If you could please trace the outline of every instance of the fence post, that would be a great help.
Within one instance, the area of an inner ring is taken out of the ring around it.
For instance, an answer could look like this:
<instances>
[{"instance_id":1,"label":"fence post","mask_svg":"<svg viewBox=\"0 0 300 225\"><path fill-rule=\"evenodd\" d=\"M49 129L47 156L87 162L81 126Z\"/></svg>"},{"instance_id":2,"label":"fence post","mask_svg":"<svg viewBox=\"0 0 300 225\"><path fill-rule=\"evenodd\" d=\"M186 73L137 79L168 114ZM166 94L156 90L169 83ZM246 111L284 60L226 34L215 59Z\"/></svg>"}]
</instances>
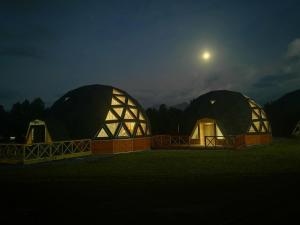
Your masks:
<instances>
[{"instance_id":1,"label":"fence post","mask_svg":"<svg viewBox=\"0 0 300 225\"><path fill-rule=\"evenodd\" d=\"M37 148L38 146L37 151L37 158L40 158L40 146L41 145L37 144Z\"/></svg>"},{"instance_id":2,"label":"fence post","mask_svg":"<svg viewBox=\"0 0 300 225\"><path fill-rule=\"evenodd\" d=\"M26 157L25 153L26 145L22 145L22 149L21 147L22 151L22 159L21 160L23 164L25 161L25 155Z\"/></svg>"},{"instance_id":3,"label":"fence post","mask_svg":"<svg viewBox=\"0 0 300 225\"><path fill-rule=\"evenodd\" d=\"M50 158L54 157L53 156L52 151L52 142L50 145Z\"/></svg>"}]
</instances>

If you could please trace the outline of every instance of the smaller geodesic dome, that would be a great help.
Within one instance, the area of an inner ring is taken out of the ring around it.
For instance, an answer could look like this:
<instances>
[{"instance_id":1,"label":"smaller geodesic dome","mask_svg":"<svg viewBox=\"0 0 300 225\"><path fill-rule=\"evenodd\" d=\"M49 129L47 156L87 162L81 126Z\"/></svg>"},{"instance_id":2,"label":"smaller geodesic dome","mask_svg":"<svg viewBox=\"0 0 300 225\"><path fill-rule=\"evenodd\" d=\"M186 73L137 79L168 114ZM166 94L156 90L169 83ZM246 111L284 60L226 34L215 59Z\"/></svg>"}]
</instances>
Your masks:
<instances>
[{"instance_id":1,"label":"smaller geodesic dome","mask_svg":"<svg viewBox=\"0 0 300 225\"><path fill-rule=\"evenodd\" d=\"M244 135L249 144L256 144L265 142L263 138L268 137L268 142L271 136L271 128L266 114L261 106L257 104L254 100L237 92L223 90L219 91L213 91L203 95L194 100L186 110L187 120L187 126L190 127L191 137L192 140L197 140L194 142L204 145L205 136L213 136L222 140L225 136L234 135Z\"/></svg>"},{"instance_id":2,"label":"smaller geodesic dome","mask_svg":"<svg viewBox=\"0 0 300 225\"><path fill-rule=\"evenodd\" d=\"M52 141L49 131L45 122L37 119L30 122L28 128L26 135L26 144L41 143L51 143Z\"/></svg>"},{"instance_id":3,"label":"smaller geodesic dome","mask_svg":"<svg viewBox=\"0 0 300 225\"><path fill-rule=\"evenodd\" d=\"M292 133L292 135L296 137L300 137L300 120L299 120L294 129Z\"/></svg>"}]
</instances>

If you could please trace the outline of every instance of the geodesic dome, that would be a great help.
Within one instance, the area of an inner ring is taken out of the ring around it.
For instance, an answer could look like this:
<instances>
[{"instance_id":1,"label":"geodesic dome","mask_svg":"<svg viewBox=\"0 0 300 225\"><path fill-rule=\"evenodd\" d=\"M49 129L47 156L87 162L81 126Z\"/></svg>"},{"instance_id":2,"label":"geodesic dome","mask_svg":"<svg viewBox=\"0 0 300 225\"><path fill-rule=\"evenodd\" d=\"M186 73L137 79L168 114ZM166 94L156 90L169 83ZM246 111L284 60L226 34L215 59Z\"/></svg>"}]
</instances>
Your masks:
<instances>
[{"instance_id":1,"label":"geodesic dome","mask_svg":"<svg viewBox=\"0 0 300 225\"><path fill-rule=\"evenodd\" d=\"M149 121L141 105L132 97L124 91L110 86L100 85L88 85L70 91L57 100L49 110L49 115L46 121L52 138L54 140L71 140L88 138L89 139L119 139L126 138L145 137L151 135L151 129Z\"/></svg>"}]
</instances>

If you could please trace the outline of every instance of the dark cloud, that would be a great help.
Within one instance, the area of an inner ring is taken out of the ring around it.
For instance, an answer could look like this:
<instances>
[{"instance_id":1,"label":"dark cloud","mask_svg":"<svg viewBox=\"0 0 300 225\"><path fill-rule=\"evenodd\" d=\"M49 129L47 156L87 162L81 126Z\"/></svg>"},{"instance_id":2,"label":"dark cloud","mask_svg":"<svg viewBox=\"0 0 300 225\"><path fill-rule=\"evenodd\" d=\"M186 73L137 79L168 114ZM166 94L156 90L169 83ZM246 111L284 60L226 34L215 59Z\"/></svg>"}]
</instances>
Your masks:
<instances>
[{"instance_id":1,"label":"dark cloud","mask_svg":"<svg viewBox=\"0 0 300 225\"><path fill-rule=\"evenodd\" d=\"M9 89L0 89L0 105L6 106L7 107L13 103L18 102L16 101L20 101L21 94L18 91Z\"/></svg>"},{"instance_id":2,"label":"dark cloud","mask_svg":"<svg viewBox=\"0 0 300 225\"><path fill-rule=\"evenodd\" d=\"M289 58L300 57L300 38L298 38L296 39L289 44L287 53L287 57Z\"/></svg>"},{"instance_id":3,"label":"dark cloud","mask_svg":"<svg viewBox=\"0 0 300 225\"><path fill-rule=\"evenodd\" d=\"M299 89L300 85L300 40L298 37L288 45L287 51L282 60L276 64L272 65L269 73L263 72L263 70L258 70L253 83L250 89L248 90L249 94L259 99L263 103L274 100L284 94L293 90ZM260 74L267 74L263 76Z\"/></svg>"},{"instance_id":4,"label":"dark cloud","mask_svg":"<svg viewBox=\"0 0 300 225\"><path fill-rule=\"evenodd\" d=\"M31 25L16 28L10 27L8 28L4 26L0 27L0 56L26 57L30 58L39 59L44 56L43 48L48 45L51 41L55 39L55 34L47 28L43 26Z\"/></svg>"},{"instance_id":5,"label":"dark cloud","mask_svg":"<svg viewBox=\"0 0 300 225\"><path fill-rule=\"evenodd\" d=\"M264 76L255 82L253 85L254 88L261 88L274 87L279 85L280 84L299 78L299 74L297 73L286 73L284 74L272 74Z\"/></svg>"},{"instance_id":6,"label":"dark cloud","mask_svg":"<svg viewBox=\"0 0 300 225\"><path fill-rule=\"evenodd\" d=\"M0 100L4 100L5 98L5 100L12 99L19 95L20 93L18 91L14 90L8 90L0 89Z\"/></svg>"},{"instance_id":7,"label":"dark cloud","mask_svg":"<svg viewBox=\"0 0 300 225\"><path fill-rule=\"evenodd\" d=\"M300 39L298 38L294 40L288 45L288 47L287 52L283 61L281 65L276 68L271 74L269 74L259 77L253 85L254 88L269 88L281 86L290 84L292 82L296 83L295 82L299 81L300 77Z\"/></svg>"},{"instance_id":8,"label":"dark cloud","mask_svg":"<svg viewBox=\"0 0 300 225\"><path fill-rule=\"evenodd\" d=\"M37 0L4 0L0 2L0 6L10 10L13 10L17 12L21 12L23 11L27 12L27 13L37 9L41 6L42 2L43 1Z\"/></svg>"},{"instance_id":9,"label":"dark cloud","mask_svg":"<svg viewBox=\"0 0 300 225\"><path fill-rule=\"evenodd\" d=\"M41 59L43 56L42 52L36 48L32 47L2 47L4 48L0 48L0 56L4 56L21 57L26 57L36 59Z\"/></svg>"},{"instance_id":10,"label":"dark cloud","mask_svg":"<svg viewBox=\"0 0 300 225\"><path fill-rule=\"evenodd\" d=\"M54 33L47 28L46 27L29 25L28 26L15 29L12 28L0 27L0 38L1 42L17 42L15 41L22 42L35 42L41 40L50 40L55 39L55 37Z\"/></svg>"}]
</instances>

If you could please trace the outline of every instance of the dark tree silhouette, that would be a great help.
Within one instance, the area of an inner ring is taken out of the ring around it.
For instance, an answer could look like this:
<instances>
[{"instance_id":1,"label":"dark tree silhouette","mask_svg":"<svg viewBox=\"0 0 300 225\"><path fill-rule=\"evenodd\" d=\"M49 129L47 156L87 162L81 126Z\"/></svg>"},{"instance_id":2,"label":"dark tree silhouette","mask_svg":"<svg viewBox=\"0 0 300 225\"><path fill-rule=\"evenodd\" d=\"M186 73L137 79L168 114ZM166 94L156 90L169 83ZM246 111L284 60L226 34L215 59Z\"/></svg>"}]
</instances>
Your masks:
<instances>
[{"instance_id":1,"label":"dark tree silhouette","mask_svg":"<svg viewBox=\"0 0 300 225\"><path fill-rule=\"evenodd\" d=\"M265 105L265 109L270 121L273 135L276 136L285 137L290 136L297 123L300 119L300 90L296 90L296 91L291 92L272 102L268 103Z\"/></svg>"},{"instance_id":2,"label":"dark tree silhouette","mask_svg":"<svg viewBox=\"0 0 300 225\"><path fill-rule=\"evenodd\" d=\"M6 130L7 126L7 115L8 115L3 106L1 104L0 106L0 142L3 142L5 140L5 136L7 136Z\"/></svg>"},{"instance_id":3,"label":"dark tree silhouette","mask_svg":"<svg viewBox=\"0 0 300 225\"><path fill-rule=\"evenodd\" d=\"M35 98L31 103L27 100L23 101L22 103L18 102L14 104L9 112L5 112L4 108L0 106L0 123L1 121L0 136L2 137L0 140L1 142L5 142L9 141L9 137L16 137L16 142L20 143L24 142L25 137L29 122L35 119L43 119L45 116L45 112L46 110L44 102L39 98Z\"/></svg>"},{"instance_id":4,"label":"dark tree silhouette","mask_svg":"<svg viewBox=\"0 0 300 225\"><path fill-rule=\"evenodd\" d=\"M168 108L165 104L161 104L158 110L154 108L148 108L146 111L150 121L152 130L152 134L182 134L183 119L183 115L184 115L183 111L175 108Z\"/></svg>"}]
</instances>

